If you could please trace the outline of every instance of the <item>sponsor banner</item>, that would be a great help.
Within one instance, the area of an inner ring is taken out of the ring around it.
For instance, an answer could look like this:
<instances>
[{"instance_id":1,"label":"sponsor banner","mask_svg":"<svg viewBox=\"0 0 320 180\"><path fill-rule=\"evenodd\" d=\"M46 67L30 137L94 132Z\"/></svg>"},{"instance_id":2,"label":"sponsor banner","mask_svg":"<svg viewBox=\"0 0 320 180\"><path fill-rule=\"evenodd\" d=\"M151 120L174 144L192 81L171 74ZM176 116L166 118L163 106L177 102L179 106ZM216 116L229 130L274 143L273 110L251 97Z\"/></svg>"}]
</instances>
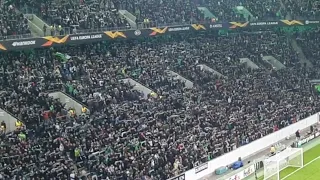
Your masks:
<instances>
[{"instance_id":1,"label":"sponsor banner","mask_svg":"<svg viewBox=\"0 0 320 180\"><path fill-rule=\"evenodd\" d=\"M215 24L210 24L209 27L211 29L219 29L227 27L226 26L226 24L223 25L222 23L219 23Z\"/></svg>"},{"instance_id":2,"label":"sponsor banner","mask_svg":"<svg viewBox=\"0 0 320 180\"><path fill-rule=\"evenodd\" d=\"M36 44L36 40L30 40L26 41L16 41L12 43L12 46L16 47L17 46L24 46L35 45Z\"/></svg>"},{"instance_id":3,"label":"sponsor banner","mask_svg":"<svg viewBox=\"0 0 320 180\"><path fill-rule=\"evenodd\" d=\"M277 21L270 21L266 22L252 22L251 21L250 26L274 26L275 24L275 26L279 25L279 22Z\"/></svg>"},{"instance_id":4,"label":"sponsor banner","mask_svg":"<svg viewBox=\"0 0 320 180\"><path fill-rule=\"evenodd\" d=\"M305 137L298 141L297 146L300 147L303 145L316 138L319 137L320 133L320 132L316 132L312 134L311 134L306 137Z\"/></svg>"},{"instance_id":5,"label":"sponsor banner","mask_svg":"<svg viewBox=\"0 0 320 180\"><path fill-rule=\"evenodd\" d=\"M256 27L263 28L267 28L271 26L302 26L306 24L304 21L292 20L282 20L278 21L268 21L250 22L229 22L230 24L229 28L232 29L247 28L252 27L252 28Z\"/></svg>"},{"instance_id":6,"label":"sponsor banner","mask_svg":"<svg viewBox=\"0 0 320 180\"><path fill-rule=\"evenodd\" d=\"M195 167L195 172L196 174L205 170L208 169L208 163L205 163L199 166Z\"/></svg>"},{"instance_id":7,"label":"sponsor banner","mask_svg":"<svg viewBox=\"0 0 320 180\"><path fill-rule=\"evenodd\" d=\"M196 24L176 26L157 27L153 27L142 29L131 30L117 31L106 31L98 33L78 34L72 34L64 36L50 36L33 38L12 40L8 40L0 41L0 51L20 50L26 48L39 48L56 46L68 44L81 44L91 42L100 41L104 41L118 39L124 39L142 37L150 37L164 35L172 33L189 32L193 32L213 30L228 29L238 29L251 28L258 27L259 29L264 28L275 26L292 26L315 25L320 25L320 22L316 20L308 20L304 21L292 20L281 20L277 21L272 21L250 22L231 22L200 24Z\"/></svg>"},{"instance_id":8,"label":"sponsor banner","mask_svg":"<svg viewBox=\"0 0 320 180\"><path fill-rule=\"evenodd\" d=\"M70 37L70 41L87 40L97 39L101 39L103 38L103 34L97 34L93 35L86 35L72 36Z\"/></svg>"},{"instance_id":9,"label":"sponsor banner","mask_svg":"<svg viewBox=\"0 0 320 180\"><path fill-rule=\"evenodd\" d=\"M320 24L320 21L318 20L306 20L305 23L307 25L315 25Z\"/></svg>"},{"instance_id":10,"label":"sponsor banner","mask_svg":"<svg viewBox=\"0 0 320 180\"><path fill-rule=\"evenodd\" d=\"M168 180L185 180L185 174L183 174L185 173L181 174L173 178L172 178Z\"/></svg>"},{"instance_id":11,"label":"sponsor banner","mask_svg":"<svg viewBox=\"0 0 320 180\"><path fill-rule=\"evenodd\" d=\"M187 27L174 27L170 28L169 26L168 31L168 32L172 32L183 31L189 31L190 30L190 26L185 26Z\"/></svg>"},{"instance_id":12,"label":"sponsor banner","mask_svg":"<svg viewBox=\"0 0 320 180\"><path fill-rule=\"evenodd\" d=\"M253 174L254 174L255 170L255 167L256 166L252 165L248 167L236 174L232 176L225 180L241 180Z\"/></svg>"}]
</instances>

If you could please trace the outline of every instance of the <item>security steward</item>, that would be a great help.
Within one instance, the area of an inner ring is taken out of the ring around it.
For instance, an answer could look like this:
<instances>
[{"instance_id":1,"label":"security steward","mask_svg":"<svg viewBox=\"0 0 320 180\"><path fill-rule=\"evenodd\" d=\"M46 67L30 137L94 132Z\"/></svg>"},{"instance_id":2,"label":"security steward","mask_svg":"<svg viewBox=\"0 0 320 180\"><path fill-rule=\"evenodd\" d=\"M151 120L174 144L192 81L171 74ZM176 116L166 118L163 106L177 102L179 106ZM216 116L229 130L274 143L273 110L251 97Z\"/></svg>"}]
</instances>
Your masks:
<instances>
[{"instance_id":1,"label":"security steward","mask_svg":"<svg viewBox=\"0 0 320 180\"><path fill-rule=\"evenodd\" d=\"M76 114L74 109L70 109L69 111L70 117L75 118L76 116Z\"/></svg>"},{"instance_id":2,"label":"security steward","mask_svg":"<svg viewBox=\"0 0 320 180\"><path fill-rule=\"evenodd\" d=\"M88 109L87 108L83 106L81 110L82 114L83 115L87 115L88 111Z\"/></svg>"},{"instance_id":3,"label":"security steward","mask_svg":"<svg viewBox=\"0 0 320 180\"><path fill-rule=\"evenodd\" d=\"M1 130L4 132L6 132L6 123L3 121L2 120L0 127L1 125Z\"/></svg>"},{"instance_id":4,"label":"security steward","mask_svg":"<svg viewBox=\"0 0 320 180\"><path fill-rule=\"evenodd\" d=\"M21 121L17 120L15 124L17 130L20 130L22 128L23 124Z\"/></svg>"},{"instance_id":5,"label":"security steward","mask_svg":"<svg viewBox=\"0 0 320 180\"><path fill-rule=\"evenodd\" d=\"M270 149L270 152L271 156L275 155L276 151L276 149L274 145L272 145Z\"/></svg>"}]
</instances>

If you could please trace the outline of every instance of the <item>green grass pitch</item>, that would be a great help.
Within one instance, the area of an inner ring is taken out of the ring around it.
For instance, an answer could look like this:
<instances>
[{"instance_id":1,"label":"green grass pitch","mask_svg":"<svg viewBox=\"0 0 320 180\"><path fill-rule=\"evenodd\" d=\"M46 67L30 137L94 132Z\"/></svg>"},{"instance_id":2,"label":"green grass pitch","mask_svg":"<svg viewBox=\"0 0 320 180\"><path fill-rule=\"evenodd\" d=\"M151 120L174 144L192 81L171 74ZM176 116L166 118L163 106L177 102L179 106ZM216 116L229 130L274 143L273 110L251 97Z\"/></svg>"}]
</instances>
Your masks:
<instances>
[{"instance_id":1,"label":"green grass pitch","mask_svg":"<svg viewBox=\"0 0 320 180\"><path fill-rule=\"evenodd\" d=\"M320 180L320 158L318 158L320 155L320 145L318 145L313 148L304 152L304 166L302 169L298 170L297 169L299 168L295 168L289 167L285 169L280 172L280 179L282 179L286 176L285 180ZM263 180L263 177L262 177L258 179L261 180Z\"/></svg>"}]
</instances>

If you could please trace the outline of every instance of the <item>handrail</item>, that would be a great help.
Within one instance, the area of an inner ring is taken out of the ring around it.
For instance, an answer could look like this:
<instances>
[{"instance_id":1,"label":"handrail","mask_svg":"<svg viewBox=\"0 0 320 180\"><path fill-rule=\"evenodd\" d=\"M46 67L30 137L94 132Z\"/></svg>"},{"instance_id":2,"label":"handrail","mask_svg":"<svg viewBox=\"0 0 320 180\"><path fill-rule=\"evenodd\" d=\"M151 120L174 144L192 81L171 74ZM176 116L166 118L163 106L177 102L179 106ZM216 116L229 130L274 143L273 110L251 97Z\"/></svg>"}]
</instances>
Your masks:
<instances>
[{"instance_id":1,"label":"handrail","mask_svg":"<svg viewBox=\"0 0 320 180\"><path fill-rule=\"evenodd\" d=\"M130 76L127 77L119 80L120 81L122 81L126 79L130 79L134 81L142 86L146 88L152 92L156 92L158 91L154 91L151 87L147 86L143 83L136 79ZM134 84L134 86L136 85L138 84Z\"/></svg>"},{"instance_id":2,"label":"handrail","mask_svg":"<svg viewBox=\"0 0 320 180\"><path fill-rule=\"evenodd\" d=\"M12 113L5 109L0 107L2 111L3 110L4 111L16 119L24 124L25 124L24 121L21 120L14 115Z\"/></svg>"},{"instance_id":3,"label":"handrail","mask_svg":"<svg viewBox=\"0 0 320 180\"><path fill-rule=\"evenodd\" d=\"M78 103L78 104L82 105L82 106L87 108L88 110L88 106L85 104L81 102L67 93L63 91L59 90L61 91L57 91L60 92L65 95L67 96Z\"/></svg>"},{"instance_id":4,"label":"handrail","mask_svg":"<svg viewBox=\"0 0 320 180\"><path fill-rule=\"evenodd\" d=\"M85 104L81 102L67 93L60 89L51 89L53 90L48 90L43 93L45 93L49 94L50 93L59 92L67 96L78 103L79 104L83 106L84 107L88 108L89 107ZM64 85L63 83L62 85Z\"/></svg>"}]
</instances>

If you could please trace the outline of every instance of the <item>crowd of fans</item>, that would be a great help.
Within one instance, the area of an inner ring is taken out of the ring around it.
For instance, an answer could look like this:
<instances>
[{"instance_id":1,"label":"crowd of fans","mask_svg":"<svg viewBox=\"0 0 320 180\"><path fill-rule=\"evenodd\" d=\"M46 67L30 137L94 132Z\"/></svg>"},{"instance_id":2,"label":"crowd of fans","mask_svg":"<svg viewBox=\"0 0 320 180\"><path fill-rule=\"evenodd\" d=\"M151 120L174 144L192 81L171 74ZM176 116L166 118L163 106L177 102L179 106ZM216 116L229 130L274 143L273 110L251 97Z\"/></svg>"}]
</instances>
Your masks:
<instances>
[{"instance_id":1,"label":"crowd of fans","mask_svg":"<svg viewBox=\"0 0 320 180\"><path fill-rule=\"evenodd\" d=\"M144 40L132 40L124 42L105 42L51 49L41 49L24 52L11 52L1 55L2 76L0 82L2 88L0 106L24 122L27 128L22 128L10 134L2 134L1 139L0 173L3 179L27 177L35 179L71 179L90 176L99 179L167 179L223 154L293 123L319 111L319 102L309 85L309 79L319 78L319 72L300 64L295 53L283 34L271 32L262 32L253 34L231 34L227 36L215 36L211 34L195 35L188 34ZM48 92L63 91L86 105L90 114L75 115L73 109L68 109L59 101L48 96ZM121 80L131 78L154 91L145 99L142 92L133 90L133 86ZM285 69L276 71L261 58L266 55L273 56L286 65ZM193 87L186 86L185 82L169 75L167 71L173 71L194 82ZM251 69L238 60L246 56L258 65L260 69ZM219 76L199 68L202 63L225 75ZM66 58L61 58L57 53L64 54Z\"/></svg>"},{"instance_id":2,"label":"crowd of fans","mask_svg":"<svg viewBox=\"0 0 320 180\"><path fill-rule=\"evenodd\" d=\"M141 0L137 1L127 0L123 1L113 0L82 0L78 1L74 0L70 1L54 0L47 1L37 0L32 0L22 1L16 0L12 3L23 12L36 14L46 22L53 28L62 28L69 33L75 30L90 29L126 29L131 27L130 24L124 16L118 10L126 10L131 13L137 18L135 23L142 24L141 27L152 26L159 26L167 24L176 24L204 22L208 20L213 21L228 21L265 20L286 18L288 14L293 18L298 19L316 19L319 15L317 2L306 1L293 1L289 0L283 1L278 0L258 1L235 1L226 0L222 1L202 0L180 1L169 1L165 0L157 1L151 1ZM14 11L9 9L15 9L12 5L4 4L2 9L9 18L3 17L3 23L8 24L13 33L25 33L27 27L23 20L23 15L16 15ZM207 12L197 7L206 7L212 14Z\"/></svg>"},{"instance_id":3,"label":"crowd of fans","mask_svg":"<svg viewBox=\"0 0 320 180\"><path fill-rule=\"evenodd\" d=\"M107 1L70 1L66 2L50 1L26 1L27 5L36 9L37 12L41 13L45 20L50 20L49 22L55 23L66 26L79 25L83 28L100 28L105 26L110 27L122 27L127 22L118 14L118 10L123 9L128 11L137 17L137 22L143 22L147 19L149 23L156 21L157 25L170 24L193 23L206 20L208 16L206 16L204 10L200 10L196 7L207 7L213 15L215 21L234 21L245 20L239 11L236 11L237 7L242 6L249 10L252 14L251 19L269 19L280 18L285 11L279 0L269 1L248 1L244 2L238 1L216 1L208 0L176 1L168 1L164 0L160 1L145 1L147 0L133 1L129 0L123 1L109 0Z\"/></svg>"},{"instance_id":4,"label":"crowd of fans","mask_svg":"<svg viewBox=\"0 0 320 180\"><path fill-rule=\"evenodd\" d=\"M1 29L0 32L0 36L6 38L11 35L29 34L31 33L29 29L28 22L29 21L25 18L24 18L23 14L19 13L16 12L16 8L12 5L5 3L1 3L0 6L0 25Z\"/></svg>"},{"instance_id":5,"label":"crowd of fans","mask_svg":"<svg viewBox=\"0 0 320 180\"><path fill-rule=\"evenodd\" d=\"M296 37L296 39L299 45L302 49L306 57L307 58L315 65L318 67L319 67L320 63L318 62L318 58L320 54L318 50L320 47L320 45L317 43L320 38L319 34L319 30L315 30L317 31L311 31L307 33L300 33L295 35Z\"/></svg>"},{"instance_id":6,"label":"crowd of fans","mask_svg":"<svg viewBox=\"0 0 320 180\"><path fill-rule=\"evenodd\" d=\"M301 19L314 20L318 19L320 16L319 10L320 6L320 2L318 1L310 1L296 0L298 1L290 0L289 0L282 1L286 7L287 11L291 16L291 18L301 20Z\"/></svg>"},{"instance_id":7,"label":"crowd of fans","mask_svg":"<svg viewBox=\"0 0 320 180\"><path fill-rule=\"evenodd\" d=\"M29 0L27 1L17 1L16 5L24 9L27 7L32 9L31 12L35 12L50 24L60 25L64 27L68 27L80 29L115 28L130 28L129 24L123 16L119 14L119 10L126 10L134 15L137 23L147 23L151 25L157 25L191 23L202 22L206 20L223 21L245 21L244 17L241 12L236 10L240 5L246 8L252 13L251 20L260 19L280 18L285 11L279 0L269 1L248 1L244 2L238 1L220 1L202 0L180 1L169 1L165 0L159 1L149 1L143 0L135 1L129 0L123 1L111 0L97 1L99 0L79 1L58 1L54 0L48 1ZM213 17L200 9L197 7L207 7L211 12Z\"/></svg>"},{"instance_id":8,"label":"crowd of fans","mask_svg":"<svg viewBox=\"0 0 320 180\"><path fill-rule=\"evenodd\" d=\"M71 32L75 29L81 30L86 29L102 29L121 28L123 29L130 28L130 25L125 18L119 14L119 4L117 1L107 0L100 1L96 0L92 0L70 1L57 1L53 0L47 1L39 1L30 0L26 1L17 1L16 4L24 11L37 14L41 18L49 25L57 28L60 26L64 28L68 28L67 30Z\"/></svg>"},{"instance_id":9,"label":"crowd of fans","mask_svg":"<svg viewBox=\"0 0 320 180\"><path fill-rule=\"evenodd\" d=\"M222 21L226 22L231 21L246 21L246 20L241 12L243 7L247 9L251 14L247 20L258 20L265 19L263 20L274 19L279 19L285 15L285 9L281 5L281 1L276 0L262 1L241 1L235 0L237 1L231 0L218 1L206 0L200 0L200 5L208 8L216 17L218 21Z\"/></svg>"},{"instance_id":10,"label":"crowd of fans","mask_svg":"<svg viewBox=\"0 0 320 180\"><path fill-rule=\"evenodd\" d=\"M157 23L157 25L174 24L181 24L185 23L189 24L194 22L204 21L204 16L202 12L197 9L197 5L195 1L173 1L167 0L155 1L141 0L137 1L128 0L121 2L121 7L127 10L137 17L137 22L143 22L147 19Z\"/></svg>"},{"instance_id":11,"label":"crowd of fans","mask_svg":"<svg viewBox=\"0 0 320 180\"><path fill-rule=\"evenodd\" d=\"M137 23L139 28L153 26L161 26L167 24L172 24L195 23L207 21L236 21L281 19L289 17L296 19L304 19L313 20L319 18L319 2L315 1L270 0L266 1L253 1L225 0L221 1L205 0L175 1L162 0L160 1L140 0L136 1L128 0L123 1L113 0L74 0L70 1L58 0L42 1L44 0L27 0L25 1L17 0L1 2L0 15L1 36L5 37L9 35L26 34L30 34L28 20L24 18L23 14L16 12L19 10L24 13L35 14L47 22L48 27L39 27L46 29L48 33L50 30L55 29L60 32L71 33L78 32L85 29L88 30L99 29L103 30L110 29L126 29L131 28L132 23ZM137 19L133 22L129 22L118 10L126 10L134 15ZM206 7L212 13L209 13L198 7Z\"/></svg>"}]
</instances>

